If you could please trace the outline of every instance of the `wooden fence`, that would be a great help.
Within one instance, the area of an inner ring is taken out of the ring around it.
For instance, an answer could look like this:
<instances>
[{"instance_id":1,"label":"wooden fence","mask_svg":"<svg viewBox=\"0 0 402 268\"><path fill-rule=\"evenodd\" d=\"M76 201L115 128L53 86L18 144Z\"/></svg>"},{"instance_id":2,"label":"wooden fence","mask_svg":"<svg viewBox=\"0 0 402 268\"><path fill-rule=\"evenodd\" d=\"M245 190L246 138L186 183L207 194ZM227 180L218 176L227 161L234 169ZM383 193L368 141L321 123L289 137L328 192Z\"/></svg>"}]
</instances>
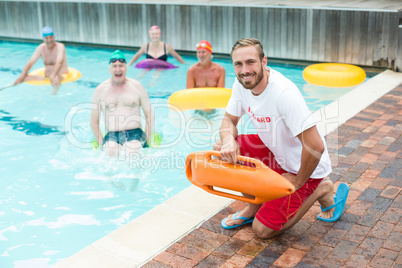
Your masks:
<instances>
[{"instance_id":1,"label":"wooden fence","mask_svg":"<svg viewBox=\"0 0 402 268\"><path fill-rule=\"evenodd\" d=\"M78 43L139 47L149 41L148 30L152 25L158 25L162 31L162 39L180 51L194 51L196 42L205 39L212 43L214 52L228 54L236 40L246 37L255 37L262 41L266 55L270 58L319 62L337 62L368 66L380 66L402 71L402 27L399 27L399 22L402 18L402 12L393 10L355 10L328 8L298 8L263 6L253 7L248 6L172 4L145 4L122 2L94 2L60 1L55 2L43 1L0 1L0 38L41 39L40 31L43 26L49 25L55 29L56 40Z\"/></svg>"}]
</instances>

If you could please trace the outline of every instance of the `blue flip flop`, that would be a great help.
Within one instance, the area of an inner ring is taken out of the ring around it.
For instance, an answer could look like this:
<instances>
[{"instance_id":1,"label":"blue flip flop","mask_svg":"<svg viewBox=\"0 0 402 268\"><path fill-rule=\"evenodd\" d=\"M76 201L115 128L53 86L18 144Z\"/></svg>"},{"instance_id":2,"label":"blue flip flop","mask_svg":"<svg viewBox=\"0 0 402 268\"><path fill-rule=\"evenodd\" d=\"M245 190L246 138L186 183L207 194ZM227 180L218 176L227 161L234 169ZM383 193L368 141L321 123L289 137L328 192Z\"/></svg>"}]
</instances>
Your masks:
<instances>
[{"instance_id":1,"label":"blue flip flop","mask_svg":"<svg viewBox=\"0 0 402 268\"><path fill-rule=\"evenodd\" d=\"M343 212L348 194L349 192L349 186L344 183L340 183L338 187L336 193L334 197L335 204L324 209L321 206L321 209L323 212L335 207L335 210L332 218L323 218L318 215L317 214L317 219L327 222L333 222L339 219Z\"/></svg>"},{"instance_id":2,"label":"blue flip flop","mask_svg":"<svg viewBox=\"0 0 402 268\"><path fill-rule=\"evenodd\" d=\"M229 217L224 218L221 222L221 224L222 228L227 229L231 229L239 227L246 224L251 223L253 222L254 218L250 218L239 216L238 218L237 215L242 211L238 211L233 215L232 220L236 220L238 219L243 220L243 223L231 226L230 226L226 224L226 219Z\"/></svg>"}]
</instances>

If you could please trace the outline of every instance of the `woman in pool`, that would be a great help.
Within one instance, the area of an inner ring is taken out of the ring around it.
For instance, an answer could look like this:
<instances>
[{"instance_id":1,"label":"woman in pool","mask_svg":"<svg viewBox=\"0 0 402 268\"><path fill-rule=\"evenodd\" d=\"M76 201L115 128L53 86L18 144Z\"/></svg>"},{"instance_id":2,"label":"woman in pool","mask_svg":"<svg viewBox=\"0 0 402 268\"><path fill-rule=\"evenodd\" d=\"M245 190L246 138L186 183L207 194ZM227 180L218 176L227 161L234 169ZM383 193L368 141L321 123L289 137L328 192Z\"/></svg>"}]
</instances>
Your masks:
<instances>
[{"instance_id":1,"label":"woman in pool","mask_svg":"<svg viewBox=\"0 0 402 268\"><path fill-rule=\"evenodd\" d=\"M168 54L170 54L178 61L183 64L185 64L181 56L168 44L160 41L161 31L158 26L155 25L150 28L149 33L150 39L151 37L151 42L146 44L141 47L139 51L135 54L129 64L130 66L136 61L145 53L147 59L157 59L167 61Z\"/></svg>"},{"instance_id":2,"label":"woman in pool","mask_svg":"<svg viewBox=\"0 0 402 268\"><path fill-rule=\"evenodd\" d=\"M134 55L132 59L128 65L131 66L136 61L145 53L147 59L155 59L165 61L167 61L168 55L169 53L178 61L184 65L184 61L178 53L168 44L160 41L161 31L158 26L155 25L150 28L149 33L150 39L151 37L151 42L146 44L142 46L138 52ZM160 69L155 69L155 70L151 84L147 85L152 87L154 85L161 74L162 70ZM150 69L143 69L143 72L136 77L137 80L141 79Z\"/></svg>"}]
</instances>

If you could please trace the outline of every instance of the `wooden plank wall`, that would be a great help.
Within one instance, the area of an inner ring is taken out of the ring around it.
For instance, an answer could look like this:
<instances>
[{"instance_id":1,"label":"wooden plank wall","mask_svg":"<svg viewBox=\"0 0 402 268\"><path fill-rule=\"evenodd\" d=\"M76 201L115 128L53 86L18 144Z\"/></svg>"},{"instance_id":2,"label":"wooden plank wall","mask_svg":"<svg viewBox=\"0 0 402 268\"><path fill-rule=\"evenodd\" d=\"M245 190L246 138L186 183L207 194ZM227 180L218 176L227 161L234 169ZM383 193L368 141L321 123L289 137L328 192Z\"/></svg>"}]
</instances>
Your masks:
<instances>
[{"instance_id":1,"label":"wooden plank wall","mask_svg":"<svg viewBox=\"0 0 402 268\"><path fill-rule=\"evenodd\" d=\"M256 7L192 5L117 3L99 3L27 1L0 1L0 37L31 39L40 39L40 29L47 24L55 29L56 40L80 43L138 47L149 41L148 30L151 25L158 25L162 31L162 39L176 49L184 51L194 51L196 42L206 39L212 43L214 52L228 54L236 40L246 37L254 37L261 40L268 57L274 58L320 62L338 62L369 66L379 66L401 70L401 60L396 57L401 54L401 31L398 27L402 12L386 10L358 10L306 8L270 7Z\"/></svg>"}]
</instances>

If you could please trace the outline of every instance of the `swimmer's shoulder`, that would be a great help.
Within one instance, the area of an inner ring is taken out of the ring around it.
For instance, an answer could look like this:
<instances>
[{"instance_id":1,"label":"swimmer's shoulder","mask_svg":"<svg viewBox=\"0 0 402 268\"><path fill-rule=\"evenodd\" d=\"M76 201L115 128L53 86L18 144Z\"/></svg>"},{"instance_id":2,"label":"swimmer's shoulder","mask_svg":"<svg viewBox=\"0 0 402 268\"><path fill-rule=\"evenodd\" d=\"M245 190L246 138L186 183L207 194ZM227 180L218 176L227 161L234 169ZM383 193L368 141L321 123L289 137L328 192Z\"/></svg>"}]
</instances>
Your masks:
<instances>
[{"instance_id":1,"label":"swimmer's shoulder","mask_svg":"<svg viewBox=\"0 0 402 268\"><path fill-rule=\"evenodd\" d=\"M63 43L57 42L56 43L57 47L65 50L65 45Z\"/></svg>"},{"instance_id":2,"label":"swimmer's shoulder","mask_svg":"<svg viewBox=\"0 0 402 268\"><path fill-rule=\"evenodd\" d=\"M101 83L95 88L92 99L93 102L96 103L102 99L107 89L110 88L110 83L111 79L109 79Z\"/></svg>"},{"instance_id":3,"label":"swimmer's shoulder","mask_svg":"<svg viewBox=\"0 0 402 268\"><path fill-rule=\"evenodd\" d=\"M136 87L143 87L143 85L139 81L132 78L126 77L128 83L133 86Z\"/></svg>"},{"instance_id":4,"label":"swimmer's shoulder","mask_svg":"<svg viewBox=\"0 0 402 268\"><path fill-rule=\"evenodd\" d=\"M212 62L213 66L217 69L221 70L225 70L224 67L214 62Z\"/></svg>"},{"instance_id":5,"label":"swimmer's shoulder","mask_svg":"<svg viewBox=\"0 0 402 268\"><path fill-rule=\"evenodd\" d=\"M39 44L35 51L36 52L40 52L42 55L42 53L44 50L46 46L45 43L40 43L42 44Z\"/></svg>"},{"instance_id":6,"label":"swimmer's shoulder","mask_svg":"<svg viewBox=\"0 0 402 268\"><path fill-rule=\"evenodd\" d=\"M212 62L212 66L211 71L216 72L221 74L219 75L225 75L225 71L226 72L224 67L216 63Z\"/></svg>"},{"instance_id":7,"label":"swimmer's shoulder","mask_svg":"<svg viewBox=\"0 0 402 268\"><path fill-rule=\"evenodd\" d=\"M147 44L142 45L138 51L139 53L141 51L145 53L146 51L146 49L149 43L145 43Z\"/></svg>"},{"instance_id":8,"label":"swimmer's shoulder","mask_svg":"<svg viewBox=\"0 0 402 268\"><path fill-rule=\"evenodd\" d=\"M188 68L188 72L193 72L200 68L199 65L200 67L200 63L198 62L192 65Z\"/></svg>"},{"instance_id":9,"label":"swimmer's shoulder","mask_svg":"<svg viewBox=\"0 0 402 268\"><path fill-rule=\"evenodd\" d=\"M111 86L111 80L110 78L106 80L101 83L96 87L95 91L102 91L107 88Z\"/></svg>"},{"instance_id":10,"label":"swimmer's shoulder","mask_svg":"<svg viewBox=\"0 0 402 268\"><path fill-rule=\"evenodd\" d=\"M126 78L128 83L128 87L127 88L128 91L133 93L134 94L138 94L138 96L143 96L148 95L147 91L143 85L137 80L130 78Z\"/></svg>"}]
</instances>

